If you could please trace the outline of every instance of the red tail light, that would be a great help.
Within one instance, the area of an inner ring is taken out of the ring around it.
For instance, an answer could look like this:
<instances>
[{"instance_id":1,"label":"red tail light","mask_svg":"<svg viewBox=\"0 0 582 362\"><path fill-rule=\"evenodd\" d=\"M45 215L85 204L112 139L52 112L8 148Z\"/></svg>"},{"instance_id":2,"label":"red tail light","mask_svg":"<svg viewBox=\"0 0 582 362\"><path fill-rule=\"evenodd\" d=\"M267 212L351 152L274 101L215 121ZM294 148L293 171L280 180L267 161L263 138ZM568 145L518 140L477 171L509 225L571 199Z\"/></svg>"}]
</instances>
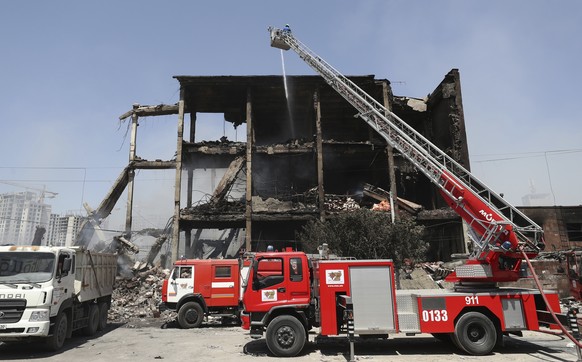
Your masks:
<instances>
[{"instance_id":1,"label":"red tail light","mask_svg":"<svg viewBox=\"0 0 582 362\"><path fill-rule=\"evenodd\" d=\"M167 302L167 295L168 285L168 281L167 279L163 281L161 293L162 295L162 302Z\"/></svg>"}]
</instances>

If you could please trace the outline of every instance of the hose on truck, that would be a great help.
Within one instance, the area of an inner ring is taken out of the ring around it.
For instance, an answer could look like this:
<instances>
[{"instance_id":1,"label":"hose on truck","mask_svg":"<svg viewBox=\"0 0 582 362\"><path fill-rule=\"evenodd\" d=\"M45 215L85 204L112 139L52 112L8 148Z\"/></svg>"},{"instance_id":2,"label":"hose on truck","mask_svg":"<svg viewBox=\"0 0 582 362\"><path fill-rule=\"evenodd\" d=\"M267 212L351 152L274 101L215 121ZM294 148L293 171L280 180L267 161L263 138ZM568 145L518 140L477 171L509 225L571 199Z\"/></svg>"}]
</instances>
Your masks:
<instances>
[{"instance_id":1,"label":"hose on truck","mask_svg":"<svg viewBox=\"0 0 582 362\"><path fill-rule=\"evenodd\" d=\"M519 249L530 270L536 285L550 314L555 322L561 330L563 335L566 335L578 348L582 348L582 343L575 338L563 325L559 320L554 311L550 308L550 304L544 292L541 284L530 260L525 252L522 247ZM556 335L562 335L558 334L549 332L542 331L540 332Z\"/></svg>"}]
</instances>

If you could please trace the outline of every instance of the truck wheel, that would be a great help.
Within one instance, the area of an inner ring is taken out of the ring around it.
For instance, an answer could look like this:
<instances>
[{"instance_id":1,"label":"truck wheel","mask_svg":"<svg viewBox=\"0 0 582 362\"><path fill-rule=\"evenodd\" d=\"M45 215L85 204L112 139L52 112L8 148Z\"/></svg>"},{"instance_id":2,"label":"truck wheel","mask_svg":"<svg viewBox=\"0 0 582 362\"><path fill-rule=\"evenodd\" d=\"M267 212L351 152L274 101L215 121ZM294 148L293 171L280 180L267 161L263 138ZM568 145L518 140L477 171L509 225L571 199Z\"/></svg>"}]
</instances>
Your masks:
<instances>
[{"instance_id":1,"label":"truck wheel","mask_svg":"<svg viewBox=\"0 0 582 362\"><path fill-rule=\"evenodd\" d=\"M475 312L468 312L460 317L455 327L455 331L453 335L454 342L466 352L472 355L485 355L490 353L493 349L497 341L497 334L496 329L492 321L487 317L481 313Z\"/></svg>"},{"instance_id":2,"label":"truck wheel","mask_svg":"<svg viewBox=\"0 0 582 362\"><path fill-rule=\"evenodd\" d=\"M194 302L188 302L181 306L178 312L178 322L181 328L186 329L199 327L201 325L204 315L202 308L198 303Z\"/></svg>"},{"instance_id":3,"label":"truck wheel","mask_svg":"<svg viewBox=\"0 0 582 362\"><path fill-rule=\"evenodd\" d=\"M61 312L56 318L51 333L46 341L46 346L49 350L53 351L57 351L61 349L65 342L67 335L68 323L68 319L66 314Z\"/></svg>"},{"instance_id":4,"label":"truck wheel","mask_svg":"<svg viewBox=\"0 0 582 362\"><path fill-rule=\"evenodd\" d=\"M95 334L98 328L100 321L99 309L97 305L92 303L89 307L87 324L82 330L83 334L87 336L91 336Z\"/></svg>"},{"instance_id":5,"label":"truck wheel","mask_svg":"<svg viewBox=\"0 0 582 362\"><path fill-rule=\"evenodd\" d=\"M107 325L108 319L108 304L104 302L100 302L98 305L99 313L99 319L98 330L101 331L105 329Z\"/></svg>"},{"instance_id":6,"label":"truck wheel","mask_svg":"<svg viewBox=\"0 0 582 362\"><path fill-rule=\"evenodd\" d=\"M269 324L266 331L266 341L269 349L276 357L292 357L297 355L304 347L306 340L306 335L305 328L301 322L295 317L285 315L281 315L273 319Z\"/></svg>"}]
</instances>

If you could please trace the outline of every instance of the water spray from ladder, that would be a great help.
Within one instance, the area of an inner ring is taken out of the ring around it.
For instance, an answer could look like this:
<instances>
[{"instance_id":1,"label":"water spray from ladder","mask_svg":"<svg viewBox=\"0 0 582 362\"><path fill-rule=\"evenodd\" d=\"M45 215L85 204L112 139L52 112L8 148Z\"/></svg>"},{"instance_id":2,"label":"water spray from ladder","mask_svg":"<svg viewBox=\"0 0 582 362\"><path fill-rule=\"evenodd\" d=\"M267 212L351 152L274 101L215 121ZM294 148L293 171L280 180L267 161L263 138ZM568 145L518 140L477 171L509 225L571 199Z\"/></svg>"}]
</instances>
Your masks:
<instances>
[{"instance_id":1,"label":"water spray from ladder","mask_svg":"<svg viewBox=\"0 0 582 362\"><path fill-rule=\"evenodd\" d=\"M295 138L294 124L292 115L291 110L289 94L288 90L286 72L285 68L284 55L283 50L281 50L281 56L282 68L284 84L285 94L286 99L287 103L287 107L289 118L289 123L291 134L291 138Z\"/></svg>"}]
</instances>

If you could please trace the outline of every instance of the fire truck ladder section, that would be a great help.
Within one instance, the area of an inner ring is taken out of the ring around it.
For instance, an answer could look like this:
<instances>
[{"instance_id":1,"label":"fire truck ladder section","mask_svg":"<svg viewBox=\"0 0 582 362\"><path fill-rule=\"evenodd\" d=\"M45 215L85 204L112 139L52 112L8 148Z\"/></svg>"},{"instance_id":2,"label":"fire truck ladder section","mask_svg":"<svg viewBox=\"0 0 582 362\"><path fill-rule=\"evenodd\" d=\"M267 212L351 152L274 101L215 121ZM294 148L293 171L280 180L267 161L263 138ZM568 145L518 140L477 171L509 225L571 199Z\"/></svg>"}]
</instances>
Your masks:
<instances>
[{"instance_id":1,"label":"fire truck ladder section","mask_svg":"<svg viewBox=\"0 0 582 362\"><path fill-rule=\"evenodd\" d=\"M500 234L515 233L511 247L516 255L518 246L536 255L539 250L539 246L543 244L543 229L513 206L487 187L467 170L392 112L369 95L294 37L291 31L270 27L271 46L285 50L292 49L336 91L354 107L358 113L355 117L360 117L386 140L388 144L399 151L436 185L444 198L478 234L473 236L474 248L470 258L480 261L469 267L468 274L476 273L483 278L491 277L491 271L487 264L493 254L508 251L506 243L504 249L499 246ZM475 202L483 207L475 207ZM473 203L473 207L467 206Z\"/></svg>"}]
</instances>

